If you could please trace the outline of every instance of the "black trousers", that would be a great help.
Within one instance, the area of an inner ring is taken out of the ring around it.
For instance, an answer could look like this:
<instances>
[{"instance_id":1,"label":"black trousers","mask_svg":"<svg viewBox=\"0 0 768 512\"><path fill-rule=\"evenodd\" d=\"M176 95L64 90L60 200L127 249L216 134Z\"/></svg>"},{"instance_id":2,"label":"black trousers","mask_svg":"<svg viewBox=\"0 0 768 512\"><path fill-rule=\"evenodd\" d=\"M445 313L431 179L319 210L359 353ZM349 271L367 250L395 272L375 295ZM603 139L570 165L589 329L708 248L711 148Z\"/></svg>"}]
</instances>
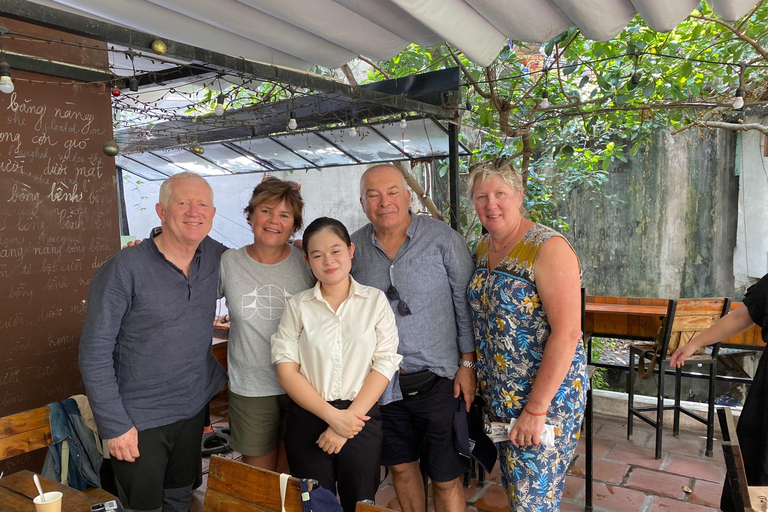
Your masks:
<instances>
[{"instance_id":1,"label":"black trousers","mask_svg":"<svg viewBox=\"0 0 768 512\"><path fill-rule=\"evenodd\" d=\"M380 456L382 440L381 417L378 405L374 406L367 414L370 418L360 433L347 441L338 454L327 454L318 447L316 441L328 426L324 421L294 403L288 413L285 441L286 455L291 472L294 477L316 479L323 487L338 493L344 512L354 512L356 502L365 499L374 500L380 481ZM339 409L348 409L351 401L335 401L330 404Z\"/></svg>"},{"instance_id":2,"label":"black trousers","mask_svg":"<svg viewBox=\"0 0 768 512\"><path fill-rule=\"evenodd\" d=\"M133 463L111 459L120 498L124 507L137 511L159 511L168 512L187 511L192 498L192 487L201 467L201 443L207 409L207 405L192 418L138 432L138 444L140 455Z\"/></svg>"}]
</instances>

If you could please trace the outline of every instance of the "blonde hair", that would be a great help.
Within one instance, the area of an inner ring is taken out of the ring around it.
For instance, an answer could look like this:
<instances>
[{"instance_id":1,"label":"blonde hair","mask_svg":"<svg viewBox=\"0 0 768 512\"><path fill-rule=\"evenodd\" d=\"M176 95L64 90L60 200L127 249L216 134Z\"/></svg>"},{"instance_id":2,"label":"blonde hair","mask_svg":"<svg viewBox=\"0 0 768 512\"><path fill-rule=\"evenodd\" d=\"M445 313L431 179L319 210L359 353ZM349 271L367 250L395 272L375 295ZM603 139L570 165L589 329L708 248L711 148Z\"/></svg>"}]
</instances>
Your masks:
<instances>
[{"instance_id":1,"label":"blonde hair","mask_svg":"<svg viewBox=\"0 0 768 512\"><path fill-rule=\"evenodd\" d=\"M497 159L481 162L472 166L467 182L468 186L467 190L468 200L474 203L474 193L478 185L484 184L493 178L497 177L504 181L509 187L516 191L524 192L523 179L522 173L513 166L507 158L498 158ZM520 210L521 215L527 217L527 211L522 204Z\"/></svg>"},{"instance_id":2,"label":"blonde hair","mask_svg":"<svg viewBox=\"0 0 768 512\"><path fill-rule=\"evenodd\" d=\"M181 180L199 180L206 184L206 185L210 191L210 198L211 206L213 206L213 191L208 182L200 175L190 171L185 171L173 175L164 180L160 187L159 196L159 203L166 207L171 194L171 189L174 183Z\"/></svg>"}]
</instances>

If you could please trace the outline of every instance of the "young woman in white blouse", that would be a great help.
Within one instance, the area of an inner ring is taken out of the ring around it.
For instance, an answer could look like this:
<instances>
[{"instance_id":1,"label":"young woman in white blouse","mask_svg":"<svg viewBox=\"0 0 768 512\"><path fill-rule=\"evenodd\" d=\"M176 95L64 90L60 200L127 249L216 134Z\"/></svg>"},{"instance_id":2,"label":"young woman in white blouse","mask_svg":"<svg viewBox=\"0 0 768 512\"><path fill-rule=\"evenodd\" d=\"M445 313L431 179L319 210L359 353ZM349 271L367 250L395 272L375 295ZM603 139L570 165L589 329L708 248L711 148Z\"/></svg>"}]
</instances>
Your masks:
<instances>
[{"instance_id":1,"label":"young woman in white blouse","mask_svg":"<svg viewBox=\"0 0 768 512\"><path fill-rule=\"evenodd\" d=\"M306 260L318 281L315 287L294 295L286 305L277 333L272 336L272 360L277 364L278 381L295 403L289 411L285 439L287 457L293 476L316 479L322 486L338 493L345 512L353 512L357 501L365 499L373 500L379 484L379 460L382 440L381 419L377 401L398 368L402 358L397 352L398 338L394 315L386 297L380 290L357 283L350 275L354 246L344 225L335 219L323 217L311 223L304 232L303 245Z\"/></svg>"}]
</instances>

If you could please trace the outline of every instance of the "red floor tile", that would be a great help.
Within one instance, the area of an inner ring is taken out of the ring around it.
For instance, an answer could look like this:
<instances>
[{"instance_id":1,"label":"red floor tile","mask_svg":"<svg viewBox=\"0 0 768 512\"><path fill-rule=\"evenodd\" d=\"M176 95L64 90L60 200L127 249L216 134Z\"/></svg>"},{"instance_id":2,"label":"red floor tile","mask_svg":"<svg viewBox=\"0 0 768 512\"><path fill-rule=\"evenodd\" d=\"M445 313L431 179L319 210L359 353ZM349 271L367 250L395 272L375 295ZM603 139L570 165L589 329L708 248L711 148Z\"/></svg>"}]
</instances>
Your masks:
<instances>
[{"instance_id":1,"label":"red floor tile","mask_svg":"<svg viewBox=\"0 0 768 512\"><path fill-rule=\"evenodd\" d=\"M643 492L607 484L599 483L594 484L594 501L592 505L614 511L640 511L646 500L646 496Z\"/></svg>"},{"instance_id":2,"label":"red floor tile","mask_svg":"<svg viewBox=\"0 0 768 512\"><path fill-rule=\"evenodd\" d=\"M593 441L593 457L596 459L604 458L606 455L614 445L614 440L595 438ZM581 455L585 454L586 446L585 448L586 443L583 436L577 445L575 453Z\"/></svg>"},{"instance_id":3,"label":"red floor tile","mask_svg":"<svg viewBox=\"0 0 768 512\"><path fill-rule=\"evenodd\" d=\"M670 454L666 463L663 467L663 471L680 475L684 475L713 482L722 483L725 475L725 466L716 459L710 459L705 457L699 458L687 457L675 454Z\"/></svg>"},{"instance_id":4,"label":"red floor tile","mask_svg":"<svg viewBox=\"0 0 768 512\"><path fill-rule=\"evenodd\" d=\"M673 437L671 428L665 428L663 432L662 449L666 452L675 453L695 457L704 457L706 445L706 436L698 434L682 432L678 437ZM651 436L645 443L645 448L655 449L655 436ZM714 445L715 453L721 453L720 445L716 442Z\"/></svg>"},{"instance_id":5,"label":"red floor tile","mask_svg":"<svg viewBox=\"0 0 768 512\"><path fill-rule=\"evenodd\" d=\"M661 453L663 458L656 460L654 450L640 447L632 444L616 443L606 456L606 460L612 460L632 465L636 465L651 469L660 469L665 460L665 454Z\"/></svg>"},{"instance_id":6,"label":"red floor tile","mask_svg":"<svg viewBox=\"0 0 768 512\"><path fill-rule=\"evenodd\" d=\"M620 484L631 466L620 462L598 459L593 460L593 480L598 481ZM574 462L570 469L569 474L580 477L586 478L586 470L585 465L586 461L585 456L579 456Z\"/></svg>"},{"instance_id":7,"label":"red floor tile","mask_svg":"<svg viewBox=\"0 0 768 512\"><path fill-rule=\"evenodd\" d=\"M702 506L697 504L680 501L658 496L653 498L650 510L657 511L684 512L717 512L716 508Z\"/></svg>"},{"instance_id":8,"label":"red floor tile","mask_svg":"<svg viewBox=\"0 0 768 512\"><path fill-rule=\"evenodd\" d=\"M707 506L719 507L721 495L723 489L723 485L719 483L714 483L703 480L695 480L692 487L693 492L689 497L687 501Z\"/></svg>"},{"instance_id":9,"label":"red floor tile","mask_svg":"<svg viewBox=\"0 0 768 512\"><path fill-rule=\"evenodd\" d=\"M568 500L575 500L583 497L583 493L585 488L585 480L581 478L575 476L567 475L564 487L563 499Z\"/></svg>"},{"instance_id":10,"label":"red floor tile","mask_svg":"<svg viewBox=\"0 0 768 512\"><path fill-rule=\"evenodd\" d=\"M495 485L487 488L481 499L474 503L474 506L479 510L491 512L507 512L510 510L508 497L504 489L501 486Z\"/></svg>"},{"instance_id":11,"label":"red floor tile","mask_svg":"<svg viewBox=\"0 0 768 512\"><path fill-rule=\"evenodd\" d=\"M667 496L683 500L687 496L683 489L685 487L690 488L692 482L690 477L684 476L666 474L661 472L648 470L643 468L635 468L630 473L625 485L628 487L655 494Z\"/></svg>"}]
</instances>

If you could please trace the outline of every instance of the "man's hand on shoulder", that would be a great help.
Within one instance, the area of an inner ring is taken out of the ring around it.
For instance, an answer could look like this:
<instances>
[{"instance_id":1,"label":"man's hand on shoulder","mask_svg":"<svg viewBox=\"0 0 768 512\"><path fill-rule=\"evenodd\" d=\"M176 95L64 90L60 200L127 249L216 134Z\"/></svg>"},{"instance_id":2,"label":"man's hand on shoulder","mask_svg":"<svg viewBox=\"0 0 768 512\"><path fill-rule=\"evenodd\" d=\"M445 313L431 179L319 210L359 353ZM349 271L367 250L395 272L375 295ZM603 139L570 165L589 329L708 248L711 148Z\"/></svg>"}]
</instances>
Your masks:
<instances>
[{"instance_id":1,"label":"man's hand on shoulder","mask_svg":"<svg viewBox=\"0 0 768 512\"><path fill-rule=\"evenodd\" d=\"M142 243L142 240L138 240L138 239L134 241L129 241L125 244L127 245L122 246L122 249L124 249L128 247L132 247L136 245L138 245Z\"/></svg>"},{"instance_id":2,"label":"man's hand on shoulder","mask_svg":"<svg viewBox=\"0 0 768 512\"><path fill-rule=\"evenodd\" d=\"M123 460L129 462L134 462L140 455L138 447L138 430L133 426L128 432L116 438L109 439L107 440L109 451L111 456L119 460Z\"/></svg>"}]
</instances>

